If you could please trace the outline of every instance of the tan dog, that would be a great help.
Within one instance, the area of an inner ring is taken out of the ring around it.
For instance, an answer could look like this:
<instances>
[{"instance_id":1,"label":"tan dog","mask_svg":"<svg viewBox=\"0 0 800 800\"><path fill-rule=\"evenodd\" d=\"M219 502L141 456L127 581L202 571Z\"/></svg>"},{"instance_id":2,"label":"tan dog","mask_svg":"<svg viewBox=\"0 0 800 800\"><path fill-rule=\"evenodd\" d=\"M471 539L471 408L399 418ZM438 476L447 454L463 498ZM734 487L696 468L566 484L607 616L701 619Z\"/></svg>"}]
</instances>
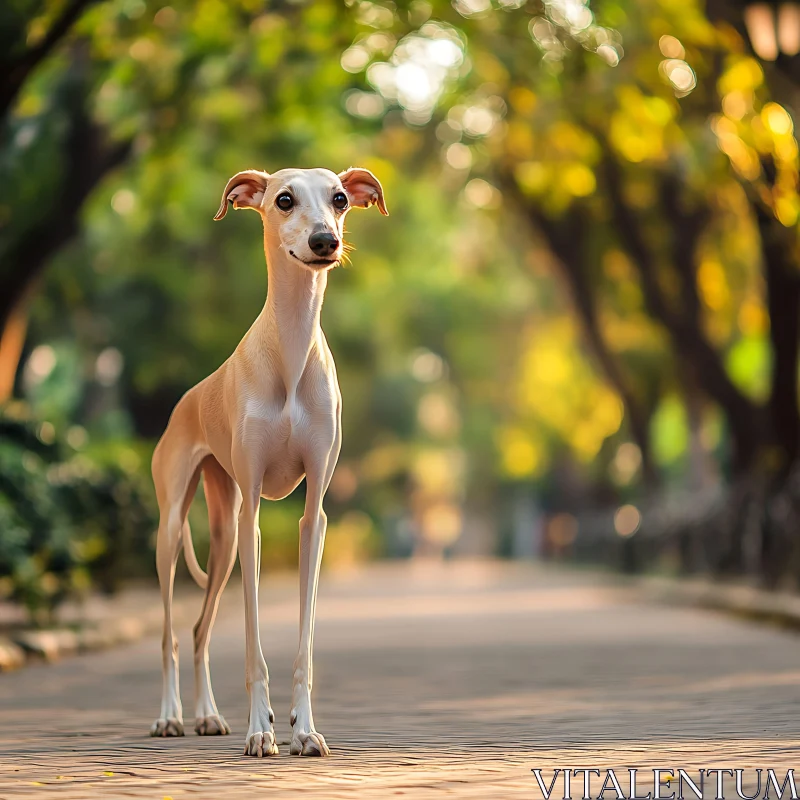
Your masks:
<instances>
[{"instance_id":1,"label":"tan dog","mask_svg":"<svg viewBox=\"0 0 800 800\"><path fill-rule=\"evenodd\" d=\"M333 359L319 322L328 273L343 255L343 221L350 207L376 204L387 215L381 184L367 169L350 169L339 175L324 169L287 169L272 174L251 170L236 174L226 185L216 220L224 218L229 201L236 208L252 208L262 215L269 290L265 306L232 355L218 370L189 391L178 403L154 454L152 466L160 513L157 547L157 567L165 612L163 640L163 690L161 712L150 732L154 736L183 736L182 708L179 694L177 641L172 630L171 608L176 561L183 544L189 570L206 593L200 617L193 631L196 687L195 730L201 735L230 733L230 729L216 707L210 681L208 651L211 630L221 594L234 564L237 541L244 589L246 637L246 683L251 707L244 754L259 756L278 754L268 690L268 673L259 638L258 593L260 561L259 498L278 500L290 494L305 476L307 484L304 514L300 522L300 643L293 674L291 754L320 756L330 753L322 735L315 730L311 708L313 635L317 586L326 527L322 502L339 455L341 397ZM186 517L202 471L209 514L211 539L207 576L197 562Z\"/></svg>"}]
</instances>

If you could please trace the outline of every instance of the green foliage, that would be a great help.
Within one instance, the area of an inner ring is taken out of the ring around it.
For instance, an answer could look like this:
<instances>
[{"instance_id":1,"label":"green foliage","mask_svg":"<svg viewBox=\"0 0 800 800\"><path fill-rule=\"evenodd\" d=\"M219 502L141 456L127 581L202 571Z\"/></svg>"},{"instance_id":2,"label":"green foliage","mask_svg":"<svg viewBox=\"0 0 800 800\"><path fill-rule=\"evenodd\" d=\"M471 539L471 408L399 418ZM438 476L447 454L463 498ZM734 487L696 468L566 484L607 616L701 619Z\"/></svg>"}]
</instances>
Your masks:
<instances>
[{"instance_id":1,"label":"green foliage","mask_svg":"<svg viewBox=\"0 0 800 800\"><path fill-rule=\"evenodd\" d=\"M34 424L5 416L0 418L0 554L0 596L24 605L33 621L41 624L50 622L57 605L67 597L85 593L94 583L104 590L113 590L118 579L130 573L130 558L139 558L148 551L154 523L139 478L126 473L118 466L102 467L73 452L64 442L56 441L53 426L49 423Z\"/></svg>"}]
</instances>

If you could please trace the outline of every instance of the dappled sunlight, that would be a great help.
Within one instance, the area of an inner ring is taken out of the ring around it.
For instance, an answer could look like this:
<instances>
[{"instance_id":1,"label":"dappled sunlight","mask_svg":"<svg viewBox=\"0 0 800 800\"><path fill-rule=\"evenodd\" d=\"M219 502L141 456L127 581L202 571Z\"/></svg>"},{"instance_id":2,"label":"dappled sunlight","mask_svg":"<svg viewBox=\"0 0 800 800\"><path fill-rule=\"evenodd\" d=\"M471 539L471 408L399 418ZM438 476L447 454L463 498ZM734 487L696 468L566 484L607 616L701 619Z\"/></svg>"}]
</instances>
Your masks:
<instances>
[{"instance_id":1,"label":"dappled sunlight","mask_svg":"<svg viewBox=\"0 0 800 800\"><path fill-rule=\"evenodd\" d=\"M411 34L401 40L393 51L389 62L373 61L366 71L367 78L385 99L397 102L404 110L404 114L409 123L420 124L428 122L440 97L447 87L459 74L464 62L463 42L456 29L436 23L430 22L422 26L417 33ZM360 45L354 45L343 57L345 64L356 64L358 56L352 55ZM367 62L372 54L367 50Z\"/></svg>"}]
</instances>

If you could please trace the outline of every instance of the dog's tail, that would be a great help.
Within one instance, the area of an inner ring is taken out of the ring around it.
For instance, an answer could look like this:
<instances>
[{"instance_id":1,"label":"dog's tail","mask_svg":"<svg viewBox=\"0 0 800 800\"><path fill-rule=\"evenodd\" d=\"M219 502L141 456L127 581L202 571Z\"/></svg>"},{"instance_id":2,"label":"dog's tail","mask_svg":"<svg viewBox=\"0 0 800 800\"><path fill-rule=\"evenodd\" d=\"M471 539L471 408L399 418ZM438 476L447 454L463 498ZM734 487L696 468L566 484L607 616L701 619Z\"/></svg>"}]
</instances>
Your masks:
<instances>
[{"instance_id":1,"label":"dog's tail","mask_svg":"<svg viewBox=\"0 0 800 800\"><path fill-rule=\"evenodd\" d=\"M190 527L187 519L183 525L182 531L184 554L188 569L194 579L200 588L205 589L208 583L208 577L207 573L203 571L197 559L192 540Z\"/></svg>"}]
</instances>

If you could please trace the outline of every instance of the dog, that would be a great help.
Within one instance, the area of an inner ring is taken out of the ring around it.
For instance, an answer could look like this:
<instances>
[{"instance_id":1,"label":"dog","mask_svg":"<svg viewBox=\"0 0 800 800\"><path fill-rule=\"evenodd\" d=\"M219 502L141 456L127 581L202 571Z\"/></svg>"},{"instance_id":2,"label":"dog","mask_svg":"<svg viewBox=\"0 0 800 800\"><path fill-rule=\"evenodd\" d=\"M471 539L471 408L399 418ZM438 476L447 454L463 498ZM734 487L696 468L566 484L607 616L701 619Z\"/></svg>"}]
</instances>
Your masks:
<instances>
[{"instance_id":1,"label":"dog","mask_svg":"<svg viewBox=\"0 0 800 800\"><path fill-rule=\"evenodd\" d=\"M293 672L290 754L319 757L330 754L324 736L315 729L311 706L313 636L318 579L326 529L323 500L339 456L341 441L341 397L333 358L319 322L329 272L344 257L344 220L350 208L376 206L388 216L380 181L367 169L352 168L338 175L326 169L284 169L272 174L256 170L240 171L227 182L215 220L222 220L230 203L235 209L254 209L262 217L269 286L265 306L230 358L218 370L191 389L180 399L154 452L152 468L160 515L157 539L156 562L164 608L162 706L151 731L152 737L184 735L178 676L178 645L172 626L172 600L176 561L183 546L188 569L206 593L199 619L194 628L195 730L200 735L227 734L231 731L215 704L209 673L209 641L220 597L232 570L238 548L245 600L246 686L249 696L249 724L243 752L258 757L278 754L268 687L268 672L259 637L258 600L260 557L259 507L261 498L279 501L306 479L305 508L300 523L300 645ZM186 516L202 472L210 525L210 553L205 573L197 561Z\"/></svg>"}]
</instances>

